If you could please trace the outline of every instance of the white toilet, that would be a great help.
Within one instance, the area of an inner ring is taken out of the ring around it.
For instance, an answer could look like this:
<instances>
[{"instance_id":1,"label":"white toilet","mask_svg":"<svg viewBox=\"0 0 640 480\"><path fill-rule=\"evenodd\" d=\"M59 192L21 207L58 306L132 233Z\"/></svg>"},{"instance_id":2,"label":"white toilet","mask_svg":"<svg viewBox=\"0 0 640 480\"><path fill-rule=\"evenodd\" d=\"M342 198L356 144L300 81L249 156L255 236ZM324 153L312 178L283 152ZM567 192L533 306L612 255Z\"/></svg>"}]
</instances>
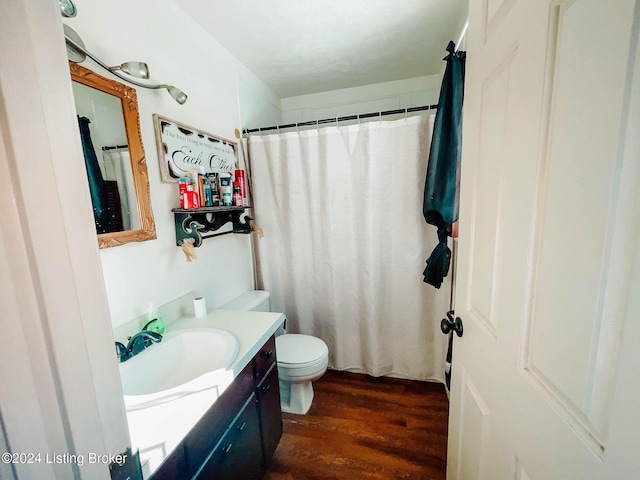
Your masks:
<instances>
[{"instance_id":1,"label":"white toilet","mask_svg":"<svg viewBox=\"0 0 640 480\"><path fill-rule=\"evenodd\" d=\"M298 414L306 414L310 408L314 395L312 382L318 379L325 373L328 363L328 348L324 341L313 336L298 334L287 334L282 331L276 334L276 350L281 399L281 408L283 412ZM237 310L269 311L270 292L257 290L246 292L220 307L220 309Z\"/></svg>"}]
</instances>

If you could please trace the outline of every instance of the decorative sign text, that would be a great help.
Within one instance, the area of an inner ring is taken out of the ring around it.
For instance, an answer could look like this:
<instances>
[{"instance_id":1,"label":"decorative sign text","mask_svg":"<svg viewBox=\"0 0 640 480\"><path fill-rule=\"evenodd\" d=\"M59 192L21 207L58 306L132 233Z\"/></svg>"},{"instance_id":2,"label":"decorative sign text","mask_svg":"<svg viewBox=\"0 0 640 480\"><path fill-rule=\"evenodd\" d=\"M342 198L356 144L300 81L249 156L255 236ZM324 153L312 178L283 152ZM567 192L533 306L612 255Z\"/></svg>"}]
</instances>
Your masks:
<instances>
[{"instance_id":1,"label":"decorative sign text","mask_svg":"<svg viewBox=\"0 0 640 480\"><path fill-rule=\"evenodd\" d=\"M153 116L162 177L162 181L169 182L176 182L180 177L184 177L189 170L197 170L201 165L206 173L223 172L231 172L237 167L237 143L205 132L200 131L188 126L155 114Z\"/></svg>"}]
</instances>

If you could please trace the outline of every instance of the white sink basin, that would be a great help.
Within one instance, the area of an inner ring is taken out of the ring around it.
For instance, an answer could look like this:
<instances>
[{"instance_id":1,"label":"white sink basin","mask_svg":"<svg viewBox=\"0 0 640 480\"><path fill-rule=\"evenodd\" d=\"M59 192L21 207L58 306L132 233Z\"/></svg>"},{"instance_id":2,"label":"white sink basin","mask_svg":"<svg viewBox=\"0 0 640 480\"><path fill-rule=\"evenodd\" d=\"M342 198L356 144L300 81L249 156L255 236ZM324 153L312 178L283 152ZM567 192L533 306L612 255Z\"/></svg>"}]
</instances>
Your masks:
<instances>
[{"instance_id":1,"label":"white sink basin","mask_svg":"<svg viewBox=\"0 0 640 480\"><path fill-rule=\"evenodd\" d=\"M160 343L152 345L134 357L119 365L125 403L128 410L144 408L166 402L216 386L224 380L226 371L236 358L239 350L239 342L233 334L224 330L212 328L193 328L166 333Z\"/></svg>"}]
</instances>

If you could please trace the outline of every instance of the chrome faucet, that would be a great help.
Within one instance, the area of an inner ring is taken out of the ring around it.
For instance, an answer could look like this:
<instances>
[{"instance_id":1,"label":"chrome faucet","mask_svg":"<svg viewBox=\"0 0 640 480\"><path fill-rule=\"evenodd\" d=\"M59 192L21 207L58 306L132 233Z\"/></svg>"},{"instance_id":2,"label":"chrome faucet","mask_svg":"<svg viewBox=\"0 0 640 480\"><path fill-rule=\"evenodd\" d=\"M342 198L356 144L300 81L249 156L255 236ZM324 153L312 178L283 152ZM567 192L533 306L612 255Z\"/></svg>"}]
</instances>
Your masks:
<instances>
[{"instance_id":1,"label":"chrome faucet","mask_svg":"<svg viewBox=\"0 0 640 480\"><path fill-rule=\"evenodd\" d=\"M145 349L154 343L159 343L162 339L162 335L158 334L158 333L147 330L148 326L156 320L154 319L146 324L143 329L143 330L128 338L128 342L126 346L120 342L115 342L117 356L120 363L124 362L143 351Z\"/></svg>"},{"instance_id":2,"label":"chrome faucet","mask_svg":"<svg viewBox=\"0 0 640 480\"><path fill-rule=\"evenodd\" d=\"M119 363L120 363L124 362L130 358L131 358L131 353L124 344L120 343L122 342L115 342L117 356L118 358Z\"/></svg>"},{"instance_id":3,"label":"chrome faucet","mask_svg":"<svg viewBox=\"0 0 640 480\"><path fill-rule=\"evenodd\" d=\"M130 352L131 356L135 356L153 343L159 343L162 339L162 335L151 331L144 330L132 336L128 343L126 349Z\"/></svg>"}]
</instances>

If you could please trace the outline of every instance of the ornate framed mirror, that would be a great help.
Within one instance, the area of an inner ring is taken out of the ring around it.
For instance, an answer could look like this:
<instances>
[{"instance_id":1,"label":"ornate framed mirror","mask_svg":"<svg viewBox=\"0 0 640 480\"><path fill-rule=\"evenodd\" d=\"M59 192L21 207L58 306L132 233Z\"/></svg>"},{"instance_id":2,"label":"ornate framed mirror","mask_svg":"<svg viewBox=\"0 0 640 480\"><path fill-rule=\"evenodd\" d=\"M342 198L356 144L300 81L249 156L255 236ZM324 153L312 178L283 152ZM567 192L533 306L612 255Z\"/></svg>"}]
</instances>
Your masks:
<instances>
[{"instance_id":1,"label":"ornate framed mirror","mask_svg":"<svg viewBox=\"0 0 640 480\"><path fill-rule=\"evenodd\" d=\"M79 127L98 238L99 248L108 248L132 242L140 242L156 238L156 229L150 201L150 191L146 161L141 137L136 90L121 83L101 76L73 62L69 62Z\"/></svg>"}]
</instances>

